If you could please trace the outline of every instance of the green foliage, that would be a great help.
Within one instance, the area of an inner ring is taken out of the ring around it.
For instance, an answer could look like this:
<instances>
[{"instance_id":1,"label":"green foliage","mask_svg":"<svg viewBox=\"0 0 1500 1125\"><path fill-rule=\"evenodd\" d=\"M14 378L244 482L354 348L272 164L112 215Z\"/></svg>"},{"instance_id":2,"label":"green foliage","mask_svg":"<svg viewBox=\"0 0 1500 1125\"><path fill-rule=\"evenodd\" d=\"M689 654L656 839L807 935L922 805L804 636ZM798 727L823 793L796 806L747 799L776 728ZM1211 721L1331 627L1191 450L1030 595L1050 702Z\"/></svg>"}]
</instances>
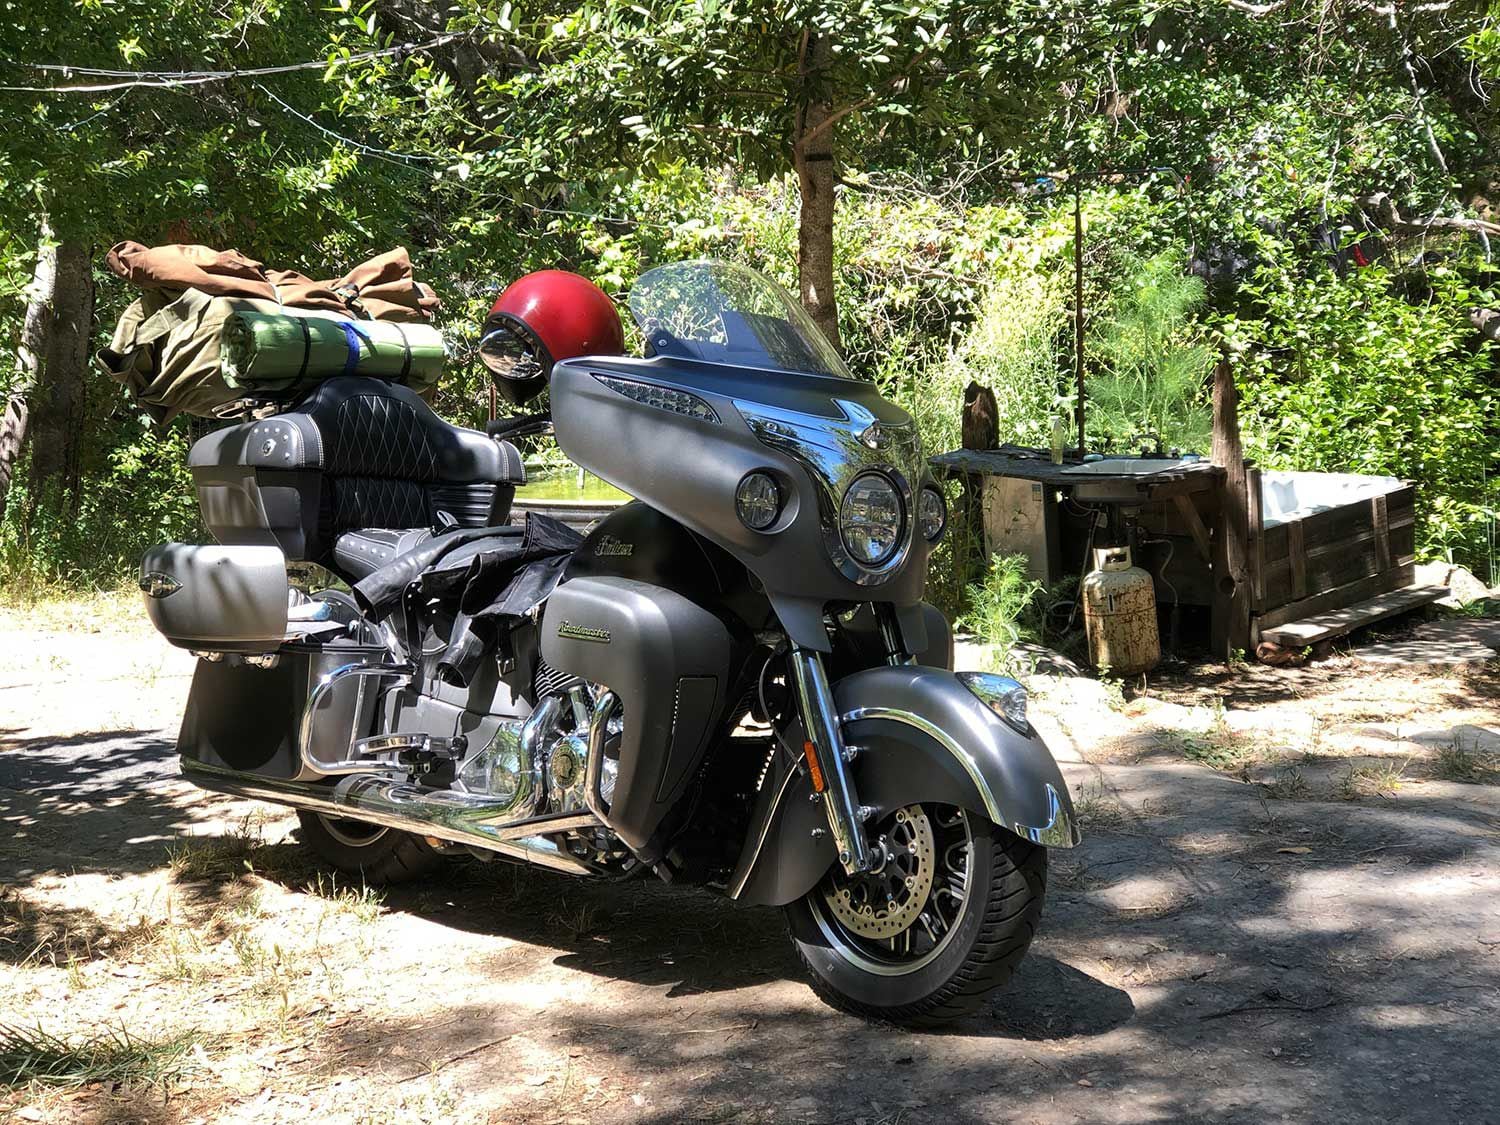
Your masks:
<instances>
[{"instance_id":1,"label":"green foliage","mask_svg":"<svg viewBox=\"0 0 1500 1125\"><path fill-rule=\"evenodd\" d=\"M65 1038L36 1027L0 1026L0 1086L23 1087L33 1084L70 1087L93 1083L131 1087L166 1083L191 1068L190 1053L199 1038L193 1034L181 1034L160 1040L132 1035L123 1028L105 1030L87 1038Z\"/></svg>"},{"instance_id":2,"label":"green foliage","mask_svg":"<svg viewBox=\"0 0 1500 1125\"><path fill-rule=\"evenodd\" d=\"M191 541L205 537L186 460L190 434L185 423L161 433L145 415L133 414L101 428L99 436L105 443L104 454L87 474L85 485L77 496L34 497L29 494L24 473L11 488L10 516L0 528L0 585L13 595L40 594L54 588L113 589L137 569L141 555L150 547L166 541Z\"/></svg>"},{"instance_id":3,"label":"green foliage","mask_svg":"<svg viewBox=\"0 0 1500 1125\"><path fill-rule=\"evenodd\" d=\"M1182 271L1185 255L1180 251L1128 263L1118 281L1110 307L1089 334L1086 355L1099 370L1087 379L1089 437L1110 441L1115 450L1138 450L1143 443L1131 439L1152 434L1166 447L1207 453L1212 434L1212 412L1207 393L1208 376L1216 357L1203 340L1203 330L1192 316L1204 304L1204 283Z\"/></svg>"},{"instance_id":4,"label":"green foliage","mask_svg":"<svg viewBox=\"0 0 1500 1125\"><path fill-rule=\"evenodd\" d=\"M1036 272L1007 272L996 278L979 302L975 318L942 361L928 365L919 378L920 391L906 396L908 405L920 424L927 447L935 452L958 448L961 435L961 411L965 388L972 379L989 388L995 396L999 441L1044 446L1050 442L1050 417L1070 407L1060 399L1064 388L1066 311L1061 280L1054 274Z\"/></svg>"},{"instance_id":5,"label":"green foliage","mask_svg":"<svg viewBox=\"0 0 1500 1125\"><path fill-rule=\"evenodd\" d=\"M494 68L475 89L483 114L511 143L474 155L476 175L510 173L528 184L564 182L626 164L679 160L720 163L727 159L761 177L786 171L803 108L817 97L837 112L840 147L857 169L914 145L963 157L1009 142L1066 106L1062 79L1080 69L1079 41L1135 25L1141 10L1136 4L1101 5L1080 0L1014 0L1000 20L989 3L833 1L682 4L676 0L563 0L522 10L502 0L465 0L462 18L528 60ZM819 37L831 45L826 64L812 71L808 41Z\"/></svg>"},{"instance_id":6,"label":"green foliage","mask_svg":"<svg viewBox=\"0 0 1500 1125\"><path fill-rule=\"evenodd\" d=\"M1201 447L1204 350L1219 332L1235 349L1247 443L1266 467L1391 472L1419 482L1420 549L1483 568L1495 505L1495 352L1467 323L1470 306L1495 308L1497 277L1474 238L1370 236L1363 199L1380 191L1406 216L1465 216L1492 192L1498 121L1484 91L1500 74L1496 9L1418 4L1397 16L1296 0L1266 19L1221 4L1022 2L1004 13L978 3L625 4L572 0L520 7L494 0L433 5L0 0L0 85L108 85L108 80L20 68L24 60L163 70L327 60L323 68L174 89L145 86L72 95L0 90L0 340L8 357L17 338L41 220L101 251L115 240L211 242L325 277L399 242L446 300L440 323L463 349L497 287L531 268L577 268L618 297L650 265L705 254L745 261L790 284L797 274L798 194L786 171L799 110L816 91L838 108L836 254L840 333L852 366L914 412L932 452L957 446L962 389L972 378L996 392L1002 439L1044 444L1071 366L1071 200L1038 170L1171 167L1177 173L1087 179L1084 192L1094 432L1158 430L1168 445ZM196 534L192 493L182 464L187 430L152 431L111 384L94 385L84 422L84 488L78 496L28 496L24 470L0 536L0 582L116 584L151 541ZM455 422L481 422L488 396L477 369L456 365L437 404ZM937 581L956 602L973 548L953 529ZM355 61L357 53L449 30L471 36L441 49ZM832 38L832 60L815 81L800 66L804 28ZM132 293L101 275L96 346ZM1213 268L1202 305L1187 274L1190 260ZM1419 97L1402 65L1408 47L1419 61ZM1362 239L1371 267L1351 266L1347 246ZM12 389L14 365L0 359L0 394Z\"/></svg>"},{"instance_id":7,"label":"green foliage","mask_svg":"<svg viewBox=\"0 0 1500 1125\"><path fill-rule=\"evenodd\" d=\"M1489 529L1496 515L1500 420L1495 387L1496 349L1479 343L1467 322L1464 309L1482 297L1449 271L1436 269L1427 275L1428 300L1412 302L1383 267L1370 267L1342 279L1326 271L1281 287L1262 289L1263 313L1257 320L1227 320L1224 330L1242 351L1236 366L1245 391L1242 422L1250 453L1263 467L1394 475L1418 482L1420 503L1419 556L1442 557L1486 569Z\"/></svg>"},{"instance_id":8,"label":"green foliage","mask_svg":"<svg viewBox=\"0 0 1500 1125\"><path fill-rule=\"evenodd\" d=\"M1030 612L1042 588L1041 583L1028 577L1028 560L1025 555L994 555L983 582L971 586L968 591L969 608L958 620L958 625L971 631L981 643L997 646L1001 657L1020 640L1036 634Z\"/></svg>"}]
</instances>

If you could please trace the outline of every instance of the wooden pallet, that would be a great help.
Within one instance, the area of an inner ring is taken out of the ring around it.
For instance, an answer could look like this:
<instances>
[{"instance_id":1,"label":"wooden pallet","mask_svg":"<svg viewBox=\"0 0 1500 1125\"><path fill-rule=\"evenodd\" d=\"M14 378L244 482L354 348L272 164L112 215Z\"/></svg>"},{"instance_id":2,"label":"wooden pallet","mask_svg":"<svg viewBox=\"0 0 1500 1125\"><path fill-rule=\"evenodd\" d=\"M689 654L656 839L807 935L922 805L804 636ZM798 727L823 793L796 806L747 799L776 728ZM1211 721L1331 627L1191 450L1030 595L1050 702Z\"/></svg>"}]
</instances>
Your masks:
<instances>
[{"instance_id":1,"label":"wooden pallet","mask_svg":"<svg viewBox=\"0 0 1500 1125\"><path fill-rule=\"evenodd\" d=\"M1447 586L1412 584L1343 607L1274 626L1264 627L1260 630L1261 639L1288 648L1300 648L1346 634L1359 627L1425 606L1450 594Z\"/></svg>"}]
</instances>

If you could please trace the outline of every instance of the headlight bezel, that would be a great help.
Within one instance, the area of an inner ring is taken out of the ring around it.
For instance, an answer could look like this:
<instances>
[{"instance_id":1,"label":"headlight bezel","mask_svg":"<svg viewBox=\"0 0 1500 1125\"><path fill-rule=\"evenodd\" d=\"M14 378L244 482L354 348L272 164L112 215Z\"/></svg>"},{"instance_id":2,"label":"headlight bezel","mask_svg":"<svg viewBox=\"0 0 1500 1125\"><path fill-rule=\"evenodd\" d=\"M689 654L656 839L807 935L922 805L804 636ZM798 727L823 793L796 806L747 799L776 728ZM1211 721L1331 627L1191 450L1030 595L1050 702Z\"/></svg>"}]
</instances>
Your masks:
<instances>
[{"instance_id":1,"label":"headlight bezel","mask_svg":"<svg viewBox=\"0 0 1500 1125\"><path fill-rule=\"evenodd\" d=\"M886 471L868 470L857 474L849 483L839 501L837 519L838 535L846 553L853 562L869 571L879 571L889 566L902 555L908 539L908 525L910 518L907 498L901 486ZM885 529L889 531L889 544L876 555L872 556L859 550L851 540L850 528L852 523L848 508L857 491L873 485L887 490L896 519Z\"/></svg>"}]
</instances>

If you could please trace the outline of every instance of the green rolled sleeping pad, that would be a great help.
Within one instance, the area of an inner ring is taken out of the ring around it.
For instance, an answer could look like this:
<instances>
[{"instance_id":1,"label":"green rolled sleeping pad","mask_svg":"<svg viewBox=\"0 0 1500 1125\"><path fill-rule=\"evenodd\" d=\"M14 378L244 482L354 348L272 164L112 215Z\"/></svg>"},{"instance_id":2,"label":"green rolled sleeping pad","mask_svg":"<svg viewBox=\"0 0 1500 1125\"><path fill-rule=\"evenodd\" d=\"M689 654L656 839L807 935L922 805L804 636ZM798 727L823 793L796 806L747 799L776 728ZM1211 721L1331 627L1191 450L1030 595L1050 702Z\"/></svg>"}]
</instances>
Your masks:
<instances>
[{"instance_id":1,"label":"green rolled sleeping pad","mask_svg":"<svg viewBox=\"0 0 1500 1125\"><path fill-rule=\"evenodd\" d=\"M303 382L314 382L344 374L357 374L403 382L420 393L437 386L446 354L441 333L429 325L370 320L351 320L236 310L224 322L220 358L223 381L231 387L248 391L275 392Z\"/></svg>"}]
</instances>

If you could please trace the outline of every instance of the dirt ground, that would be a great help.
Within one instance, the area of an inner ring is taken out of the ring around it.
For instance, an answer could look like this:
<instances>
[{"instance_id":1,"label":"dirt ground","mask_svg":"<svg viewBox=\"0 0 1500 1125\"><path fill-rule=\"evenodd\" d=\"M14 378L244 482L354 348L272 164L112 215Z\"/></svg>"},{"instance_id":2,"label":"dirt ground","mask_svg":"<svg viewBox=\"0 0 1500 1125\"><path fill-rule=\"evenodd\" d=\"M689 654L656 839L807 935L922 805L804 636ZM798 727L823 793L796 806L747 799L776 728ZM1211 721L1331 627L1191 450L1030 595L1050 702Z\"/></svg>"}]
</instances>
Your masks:
<instances>
[{"instance_id":1,"label":"dirt ground","mask_svg":"<svg viewBox=\"0 0 1500 1125\"><path fill-rule=\"evenodd\" d=\"M39 1027L63 1054L103 1034L135 1061L121 1072L79 1085L0 1088L0 1109L23 1121L935 1122L1500 1120L1500 673L1494 664L1417 670L1338 657L1299 669L1240 668L1172 672L1145 686L1037 676L1035 706L1073 786L1087 837L1077 852L1055 854L1043 931L1017 978L976 1017L941 1034L915 1034L849 1019L823 1007L802 982L777 914L647 882L595 885L559 875L469 862L429 885L381 893L341 883L306 860L279 810L203 795L179 780L171 746L192 663L151 634L129 602L106 599L0 618L0 1068Z\"/></svg>"}]
</instances>

